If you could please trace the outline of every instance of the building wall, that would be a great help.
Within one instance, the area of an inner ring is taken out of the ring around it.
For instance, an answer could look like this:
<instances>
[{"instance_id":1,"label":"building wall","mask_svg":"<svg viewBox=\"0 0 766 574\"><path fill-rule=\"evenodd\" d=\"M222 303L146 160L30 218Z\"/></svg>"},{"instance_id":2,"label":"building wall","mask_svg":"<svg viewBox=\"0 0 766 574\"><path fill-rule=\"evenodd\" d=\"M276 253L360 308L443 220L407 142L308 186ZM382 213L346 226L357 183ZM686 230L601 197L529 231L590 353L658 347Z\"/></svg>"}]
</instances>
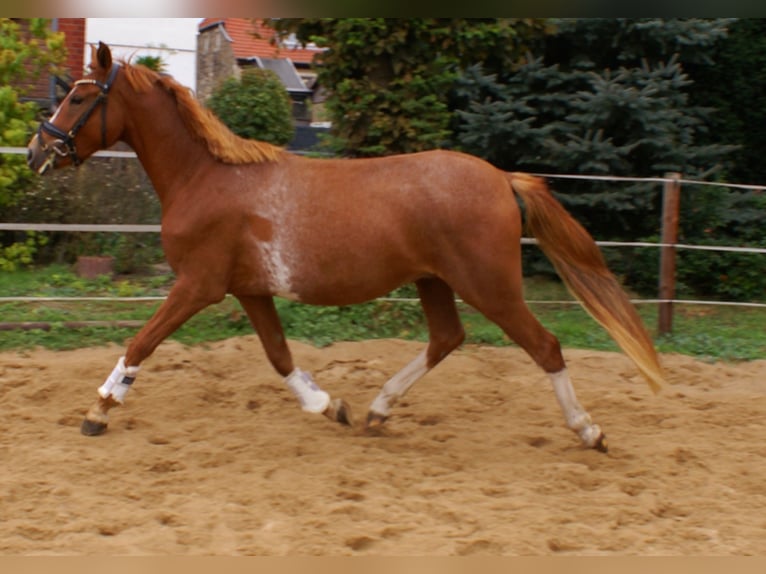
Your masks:
<instances>
[{"instance_id":1,"label":"building wall","mask_svg":"<svg viewBox=\"0 0 766 574\"><path fill-rule=\"evenodd\" d=\"M197 82L196 93L199 100L205 101L220 84L231 77L240 77L241 70L237 63L233 50L232 44L227 38L223 29L219 26L215 26L199 33L197 37Z\"/></svg>"},{"instance_id":2,"label":"building wall","mask_svg":"<svg viewBox=\"0 0 766 574\"><path fill-rule=\"evenodd\" d=\"M83 74L83 63L82 56L85 37L86 22L84 18L55 18L50 21L51 28L65 34L65 45L67 53L67 57L58 76L66 80L79 79ZM55 105L52 76L44 73L38 77L20 86L23 91L22 99L37 101L42 107L52 109ZM23 30L28 29L26 19L16 19ZM58 90L58 95L63 96L62 90Z\"/></svg>"},{"instance_id":3,"label":"building wall","mask_svg":"<svg viewBox=\"0 0 766 574\"><path fill-rule=\"evenodd\" d=\"M65 66L68 75L74 80L82 78L85 65L84 55L85 45L86 19L82 18L59 18L57 21L58 30L66 35L67 58Z\"/></svg>"}]
</instances>

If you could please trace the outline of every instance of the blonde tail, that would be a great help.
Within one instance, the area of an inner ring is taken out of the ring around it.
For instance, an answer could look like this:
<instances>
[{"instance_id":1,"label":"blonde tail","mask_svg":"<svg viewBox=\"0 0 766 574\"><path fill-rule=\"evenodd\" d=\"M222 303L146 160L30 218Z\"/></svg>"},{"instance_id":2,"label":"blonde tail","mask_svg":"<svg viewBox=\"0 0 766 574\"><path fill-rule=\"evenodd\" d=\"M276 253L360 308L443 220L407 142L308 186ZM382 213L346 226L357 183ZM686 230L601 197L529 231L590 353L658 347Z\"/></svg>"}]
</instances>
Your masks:
<instances>
[{"instance_id":1,"label":"blonde tail","mask_svg":"<svg viewBox=\"0 0 766 574\"><path fill-rule=\"evenodd\" d=\"M537 240L542 250L552 263L568 289L596 321L601 324L622 349L635 363L654 392L658 392L664 379L653 343L640 317L617 280L607 267L600 250L591 236L563 207L553 196L542 179L527 174L514 172L506 174L513 189L523 199L526 209L526 224L529 231Z\"/></svg>"}]
</instances>

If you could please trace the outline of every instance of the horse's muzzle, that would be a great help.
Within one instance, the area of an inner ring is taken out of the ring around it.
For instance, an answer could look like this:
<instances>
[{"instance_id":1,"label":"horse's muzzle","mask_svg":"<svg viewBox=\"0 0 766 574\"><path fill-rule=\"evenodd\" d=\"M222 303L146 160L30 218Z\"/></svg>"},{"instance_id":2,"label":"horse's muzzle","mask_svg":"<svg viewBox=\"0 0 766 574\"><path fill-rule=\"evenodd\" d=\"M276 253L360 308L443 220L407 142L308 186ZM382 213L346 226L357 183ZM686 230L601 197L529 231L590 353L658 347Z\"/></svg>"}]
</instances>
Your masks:
<instances>
[{"instance_id":1,"label":"horse's muzzle","mask_svg":"<svg viewBox=\"0 0 766 574\"><path fill-rule=\"evenodd\" d=\"M57 154L51 150L44 150L40 142L39 137L36 133L30 141L28 145L27 160L27 164L29 168L41 175L45 173L55 165Z\"/></svg>"}]
</instances>

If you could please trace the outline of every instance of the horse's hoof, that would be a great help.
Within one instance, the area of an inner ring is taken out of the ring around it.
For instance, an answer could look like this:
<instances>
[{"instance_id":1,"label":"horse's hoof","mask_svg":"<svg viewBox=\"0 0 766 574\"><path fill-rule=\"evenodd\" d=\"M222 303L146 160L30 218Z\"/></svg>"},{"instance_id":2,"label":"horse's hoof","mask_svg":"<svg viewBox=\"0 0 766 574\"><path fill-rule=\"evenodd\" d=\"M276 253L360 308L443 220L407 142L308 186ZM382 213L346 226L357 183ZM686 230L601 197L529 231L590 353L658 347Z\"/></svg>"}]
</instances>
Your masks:
<instances>
[{"instance_id":1,"label":"horse's hoof","mask_svg":"<svg viewBox=\"0 0 766 574\"><path fill-rule=\"evenodd\" d=\"M605 435L601 433L593 447L596 450L603 453L608 453L608 447Z\"/></svg>"},{"instance_id":2,"label":"horse's hoof","mask_svg":"<svg viewBox=\"0 0 766 574\"><path fill-rule=\"evenodd\" d=\"M366 425L365 425L367 429L376 429L380 427L385 423L389 416L386 416L370 411L367 416Z\"/></svg>"},{"instance_id":3,"label":"horse's hoof","mask_svg":"<svg viewBox=\"0 0 766 574\"><path fill-rule=\"evenodd\" d=\"M97 436L102 434L106 431L107 427L107 423L95 422L90 420L86 418L83 421L81 427L81 433L86 436Z\"/></svg>"},{"instance_id":4,"label":"horse's hoof","mask_svg":"<svg viewBox=\"0 0 766 574\"><path fill-rule=\"evenodd\" d=\"M330 403L326 410L322 413L332 420L347 426L352 426L351 408L343 399L333 399Z\"/></svg>"},{"instance_id":5,"label":"horse's hoof","mask_svg":"<svg viewBox=\"0 0 766 574\"><path fill-rule=\"evenodd\" d=\"M351 411L350 407L345 401L339 400L340 403L337 408L336 413L336 418L337 422L347 426L352 426L352 420Z\"/></svg>"}]
</instances>

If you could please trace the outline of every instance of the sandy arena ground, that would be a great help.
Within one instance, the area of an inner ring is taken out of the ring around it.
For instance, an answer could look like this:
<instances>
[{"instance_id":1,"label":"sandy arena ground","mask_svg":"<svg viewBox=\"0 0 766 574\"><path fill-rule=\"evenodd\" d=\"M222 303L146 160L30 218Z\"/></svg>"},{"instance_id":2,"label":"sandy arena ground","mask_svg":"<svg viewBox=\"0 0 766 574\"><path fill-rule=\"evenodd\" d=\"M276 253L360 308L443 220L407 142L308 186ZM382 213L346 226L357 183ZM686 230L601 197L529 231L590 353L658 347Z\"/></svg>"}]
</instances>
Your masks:
<instances>
[{"instance_id":1,"label":"sandy arena ground","mask_svg":"<svg viewBox=\"0 0 766 574\"><path fill-rule=\"evenodd\" d=\"M296 364L313 373L319 385L353 405L357 425L350 429L304 412L268 364L254 335L193 348L166 341L145 364L124 407L113 410L109 433L90 439L80 434L78 425L123 349L115 346L65 352L37 351L0 355L0 555L428 555L725 555L766 554L766 361L737 364L709 364L681 356L662 356L671 385L655 397L627 358L618 353L565 350L579 399L608 435L609 454L582 449L576 436L567 429L545 375L516 348L464 347L415 385L380 433L370 434L360 429L368 407L384 381L423 349L422 343L387 340L336 344L324 349L292 343Z\"/></svg>"}]
</instances>

